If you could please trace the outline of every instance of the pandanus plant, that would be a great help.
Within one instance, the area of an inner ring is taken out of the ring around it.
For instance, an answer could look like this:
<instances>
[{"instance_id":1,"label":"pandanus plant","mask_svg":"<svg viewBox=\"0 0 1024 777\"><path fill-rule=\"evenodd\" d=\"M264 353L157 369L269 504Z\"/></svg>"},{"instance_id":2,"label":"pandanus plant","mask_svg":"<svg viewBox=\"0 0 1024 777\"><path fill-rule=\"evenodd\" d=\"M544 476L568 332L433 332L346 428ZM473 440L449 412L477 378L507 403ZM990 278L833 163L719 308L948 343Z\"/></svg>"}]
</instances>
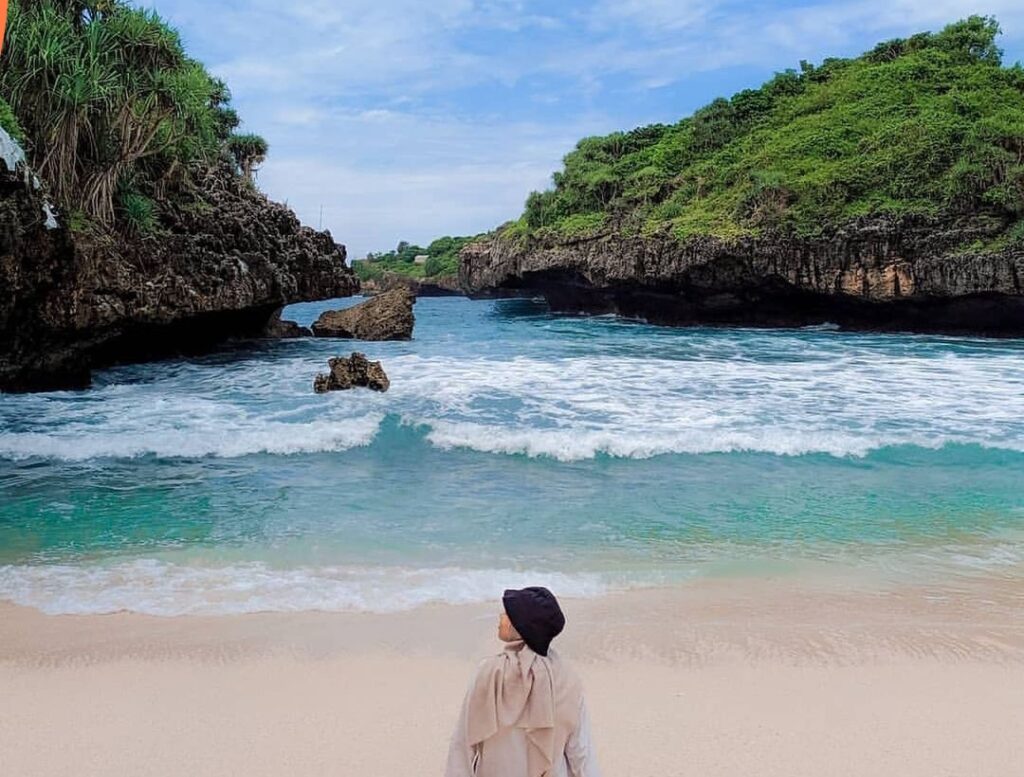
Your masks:
<instances>
[{"instance_id":1,"label":"pandanus plant","mask_svg":"<svg viewBox=\"0 0 1024 777\"><path fill-rule=\"evenodd\" d=\"M36 168L61 203L107 225L113 223L119 182L127 178L158 190L165 180L193 162L216 157L239 120L226 105L230 97L226 87L185 54L178 33L153 12L130 7L121 0L12 0L6 48L0 68L0 87L14 109L31 142L30 153Z\"/></svg>"},{"instance_id":2,"label":"pandanus plant","mask_svg":"<svg viewBox=\"0 0 1024 777\"><path fill-rule=\"evenodd\" d=\"M266 140L259 135L251 134L235 134L228 140L228 148L243 174L249 182L253 182L255 168L265 161L269 148Z\"/></svg>"}]
</instances>

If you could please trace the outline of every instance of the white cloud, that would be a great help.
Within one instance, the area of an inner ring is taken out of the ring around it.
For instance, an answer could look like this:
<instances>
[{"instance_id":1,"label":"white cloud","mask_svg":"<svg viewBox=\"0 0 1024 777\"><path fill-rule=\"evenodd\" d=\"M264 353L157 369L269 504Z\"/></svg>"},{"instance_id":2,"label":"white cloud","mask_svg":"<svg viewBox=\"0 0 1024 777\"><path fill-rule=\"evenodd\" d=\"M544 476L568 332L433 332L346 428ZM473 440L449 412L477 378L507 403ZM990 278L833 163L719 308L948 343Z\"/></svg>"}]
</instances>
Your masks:
<instances>
[{"instance_id":1,"label":"white cloud","mask_svg":"<svg viewBox=\"0 0 1024 777\"><path fill-rule=\"evenodd\" d=\"M272 155L259 175L260 186L276 199L286 200L304 222L317 227L321 222L339 241L347 244L352 257L391 246L401 239L424 243L444 234L470 234L485 231L519 214L528 191L545 187L563 155L589 127L596 126L603 131L612 129L610 121L594 115L556 128L528 123L475 123L446 118L430 118L393 111L367 111L360 114L334 116L327 127L305 128L300 143Z\"/></svg>"},{"instance_id":2,"label":"white cloud","mask_svg":"<svg viewBox=\"0 0 1024 777\"><path fill-rule=\"evenodd\" d=\"M580 136L680 117L687 109L662 102L682 80L695 85L691 108L721 93L715 71L739 66L767 73L830 55L853 55L884 38L932 29L972 13L997 14L1007 33L1003 43L1020 52L1024 34L1024 2L1015 0L891 0L804 0L801 4L740 2L736 0L606 0L550 3L539 0L311 0L286 5L276 0L149 0L184 30L186 43L230 85L247 129L265 134L273 150L259 181L272 197L289 201L308 223L317 224L324 204L324 222L355 256L389 246L401 239L424 241L441 234L480 231L517 215L528 190L544 186L561 158ZM647 106L644 115L628 99Z\"/></svg>"}]
</instances>

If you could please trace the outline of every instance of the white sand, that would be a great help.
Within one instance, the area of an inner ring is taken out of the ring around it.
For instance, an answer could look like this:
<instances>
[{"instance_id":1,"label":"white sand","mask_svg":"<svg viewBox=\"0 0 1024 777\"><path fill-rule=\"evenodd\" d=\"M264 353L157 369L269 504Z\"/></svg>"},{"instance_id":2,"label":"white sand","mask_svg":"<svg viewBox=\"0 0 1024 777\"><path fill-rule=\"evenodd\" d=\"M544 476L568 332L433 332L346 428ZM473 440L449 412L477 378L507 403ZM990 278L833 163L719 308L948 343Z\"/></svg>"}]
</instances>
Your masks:
<instances>
[{"instance_id":1,"label":"white sand","mask_svg":"<svg viewBox=\"0 0 1024 777\"><path fill-rule=\"evenodd\" d=\"M1024 585L1003 582L937 598L925 590L893 593L821 593L751 582L566 603L571 629L562 641L563 653L575 658L587 688L599 754L606 777L736 776L1011 777L1024 774L1024 607ZM190 775L407 777L440 774L450 729L477 654L490 648L495 607L437 607L393 617L319 614L160 619L132 615L56 617L0 606L0 774L4 777Z\"/></svg>"}]
</instances>

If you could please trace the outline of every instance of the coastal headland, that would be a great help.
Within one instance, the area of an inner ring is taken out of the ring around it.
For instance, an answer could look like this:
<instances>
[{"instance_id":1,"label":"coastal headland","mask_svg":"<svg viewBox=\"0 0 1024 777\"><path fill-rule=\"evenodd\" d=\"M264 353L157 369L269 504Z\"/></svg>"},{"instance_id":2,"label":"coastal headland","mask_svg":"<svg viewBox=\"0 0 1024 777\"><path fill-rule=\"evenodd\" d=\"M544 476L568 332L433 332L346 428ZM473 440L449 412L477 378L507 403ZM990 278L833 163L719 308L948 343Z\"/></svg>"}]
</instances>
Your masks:
<instances>
[{"instance_id":1,"label":"coastal headland","mask_svg":"<svg viewBox=\"0 0 1024 777\"><path fill-rule=\"evenodd\" d=\"M1020 65L1003 65L996 20L975 15L938 31L883 42L856 58L834 58L782 71L761 86L715 100L674 124L656 124L580 140L553 176L551 187L528 196L522 215L461 249L460 284L472 296L543 296L555 312L617 314L658 324L787 327L832 323L847 329L1024 336L1024 75Z\"/></svg>"}]
</instances>

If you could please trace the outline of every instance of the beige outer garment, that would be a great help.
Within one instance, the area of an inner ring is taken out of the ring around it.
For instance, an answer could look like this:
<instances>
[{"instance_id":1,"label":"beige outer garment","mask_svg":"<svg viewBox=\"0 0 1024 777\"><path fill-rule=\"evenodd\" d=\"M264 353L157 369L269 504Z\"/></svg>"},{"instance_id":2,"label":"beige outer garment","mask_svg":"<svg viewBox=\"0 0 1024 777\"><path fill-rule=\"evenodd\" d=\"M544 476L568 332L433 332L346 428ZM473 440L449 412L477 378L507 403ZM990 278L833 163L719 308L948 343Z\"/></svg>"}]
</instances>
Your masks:
<instances>
[{"instance_id":1,"label":"beige outer garment","mask_svg":"<svg viewBox=\"0 0 1024 777\"><path fill-rule=\"evenodd\" d=\"M484 660L470 686L450 745L445 777L600 777L590 738L589 725L579 677L552 649L546 657L538 655L521 641L508 643L502 653Z\"/></svg>"}]
</instances>

